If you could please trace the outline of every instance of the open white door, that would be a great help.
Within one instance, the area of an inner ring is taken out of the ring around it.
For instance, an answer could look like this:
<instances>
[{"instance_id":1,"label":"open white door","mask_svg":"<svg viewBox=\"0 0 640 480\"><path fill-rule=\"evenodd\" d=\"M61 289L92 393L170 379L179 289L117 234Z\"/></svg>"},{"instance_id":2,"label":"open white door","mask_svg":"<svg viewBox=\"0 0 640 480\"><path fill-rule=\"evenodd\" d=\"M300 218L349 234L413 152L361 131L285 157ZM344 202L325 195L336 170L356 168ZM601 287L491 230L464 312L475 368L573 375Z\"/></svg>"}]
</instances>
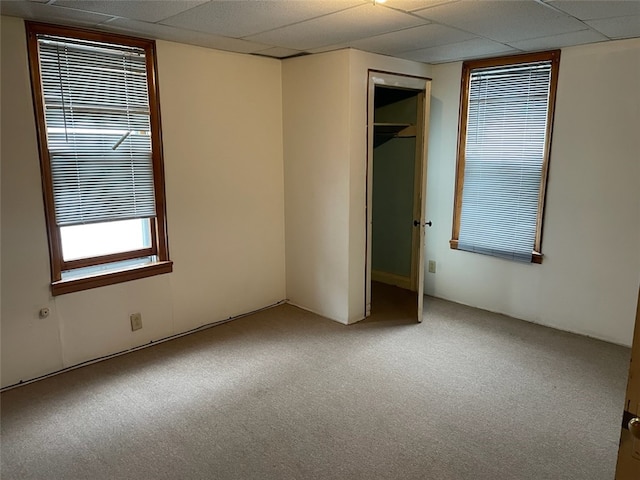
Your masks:
<instances>
[{"instance_id":1,"label":"open white door","mask_svg":"<svg viewBox=\"0 0 640 480\"><path fill-rule=\"evenodd\" d=\"M418 99L418 113L416 123L416 154L414 184L414 189L416 196L413 213L412 263L411 270L410 289L416 293L416 321L421 322L423 317L424 285L425 211L427 157L427 144L429 123L431 80L427 78L401 75L387 72L369 71L368 107L368 145L367 168L367 252L365 278L365 306L366 316L371 315L372 291L371 287L372 277L372 251L373 159L374 130L376 125L374 120L376 86L414 91Z\"/></svg>"},{"instance_id":2,"label":"open white door","mask_svg":"<svg viewBox=\"0 0 640 480\"><path fill-rule=\"evenodd\" d=\"M430 97L431 81L426 81L424 93L419 96L419 105L424 113L418 117L417 140L417 144L423 146L417 148L417 152L422 152L422 158L420 162L415 163L421 166L421 170L415 182L419 183L418 194L419 213L418 224L417 267L416 271L417 277L417 318L418 322L422 322L423 318L424 294L424 281L425 271L424 267L425 231L427 227L426 218L426 193L427 159L430 105Z\"/></svg>"}]
</instances>

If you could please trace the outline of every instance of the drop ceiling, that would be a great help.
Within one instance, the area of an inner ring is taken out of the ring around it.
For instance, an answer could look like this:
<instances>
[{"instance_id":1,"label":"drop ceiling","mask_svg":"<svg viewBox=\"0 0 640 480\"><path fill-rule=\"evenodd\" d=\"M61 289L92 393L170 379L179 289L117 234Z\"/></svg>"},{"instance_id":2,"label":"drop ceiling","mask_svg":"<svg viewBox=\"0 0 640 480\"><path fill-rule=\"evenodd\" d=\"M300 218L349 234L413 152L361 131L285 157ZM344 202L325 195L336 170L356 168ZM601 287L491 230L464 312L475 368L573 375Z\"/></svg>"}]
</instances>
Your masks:
<instances>
[{"instance_id":1,"label":"drop ceiling","mask_svg":"<svg viewBox=\"0 0 640 480\"><path fill-rule=\"evenodd\" d=\"M440 63L505 54L533 51L628 38L640 37L640 0L501 0L388 0L384 3L366 0L139 0L3 0L0 4L1 14L45 22L86 27L231 51L281 58L351 47L370 52L429 63Z\"/></svg>"}]
</instances>

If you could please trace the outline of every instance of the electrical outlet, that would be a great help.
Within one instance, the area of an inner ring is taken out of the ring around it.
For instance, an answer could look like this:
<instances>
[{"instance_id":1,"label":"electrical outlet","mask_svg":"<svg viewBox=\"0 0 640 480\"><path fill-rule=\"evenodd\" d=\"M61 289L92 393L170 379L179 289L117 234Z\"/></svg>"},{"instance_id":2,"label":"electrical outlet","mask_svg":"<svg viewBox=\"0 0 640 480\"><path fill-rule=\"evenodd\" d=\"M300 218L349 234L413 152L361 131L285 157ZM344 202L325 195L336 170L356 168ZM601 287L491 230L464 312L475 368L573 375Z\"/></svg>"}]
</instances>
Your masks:
<instances>
[{"instance_id":1,"label":"electrical outlet","mask_svg":"<svg viewBox=\"0 0 640 480\"><path fill-rule=\"evenodd\" d=\"M429 260L428 263L428 272L431 273L436 273L436 261L432 260Z\"/></svg>"},{"instance_id":2,"label":"electrical outlet","mask_svg":"<svg viewBox=\"0 0 640 480\"><path fill-rule=\"evenodd\" d=\"M137 330L142 329L142 318L140 313L135 313L130 315L131 328L132 332Z\"/></svg>"}]
</instances>

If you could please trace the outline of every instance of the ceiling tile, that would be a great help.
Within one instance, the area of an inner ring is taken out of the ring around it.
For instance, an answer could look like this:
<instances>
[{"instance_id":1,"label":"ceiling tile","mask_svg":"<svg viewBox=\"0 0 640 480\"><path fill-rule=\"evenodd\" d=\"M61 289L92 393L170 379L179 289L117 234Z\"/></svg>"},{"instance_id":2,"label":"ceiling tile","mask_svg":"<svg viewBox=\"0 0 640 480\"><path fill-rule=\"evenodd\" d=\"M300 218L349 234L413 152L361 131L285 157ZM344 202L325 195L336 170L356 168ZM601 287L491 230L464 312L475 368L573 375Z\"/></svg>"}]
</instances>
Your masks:
<instances>
[{"instance_id":1,"label":"ceiling tile","mask_svg":"<svg viewBox=\"0 0 640 480\"><path fill-rule=\"evenodd\" d=\"M285 58L297 55L305 52L293 49L289 49L280 47L273 47L268 49L256 52L256 56L257 55L267 56L277 58Z\"/></svg>"},{"instance_id":2,"label":"ceiling tile","mask_svg":"<svg viewBox=\"0 0 640 480\"><path fill-rule=\"evenodd\" d=\"M260 44L243 40L181 29L164 25L143 22L121 18L118 18L110 22L102 25L99 28L110 31L126 32L135 35L140 35L155 39L159 39L176 42L241 53L253 53L264 50L271 47L268 45Z\"/></svg>"},{"instance_id":3,"label":"ceiling tile","mask_svg":"<svg viewBox=\"0 0 640 480\"><path fill-rule=\"evenodd\" d=\"M431 47L459 42L476 37L472 34L437 24L429 24L358 40L349 42L349 46L363 50L378 53L390 55L405 51Z\"/></svg>"},{"instance_id":4,"label":"ceiling tile","mask_svg":"<svg viewBox=\"0 0 640 480\"><path fill-rule=\"evenodd\" d=\"M289 48L296 48L304 50L330 45L339 44L366 37L427 23L427 21L411 15L371 4L366 4L322 17L249 37L247 39L254 41L276 45Z\"/></svg>"},{"instance_id":5,"label":"ceiling tile","mask_svg":"<svg viewBox=\"0 0 640 480\"><path fill-rule=\"evenodd\" d=\"M588 25L610 38L615 39L629 38L636 37L640 37L640 15L631 16L585 21Z\"/></svg>"},{"instance_id":6,"label":"ceiling tile","mask_svg":"<svg viewBox=\"0 0 640 480\"><path fill-rule=\"evenodd\" d=\"M275 0L270 1L260 0L250 1L212 1L160 22L165 24L205 32L239 38L324 15L357 5L362 4L364 0Z\"/></svg>"},{"instance_id":7,"label":"ceiling tile","mask_svg":"<svg viewBox=\"0 0 640 480\"><path fill-rule=\"evenodd\" d=\"M640 15L640 1L636 0L619 1L615 0L599 1L554 0L547 3L550 5L564 11L573 16L582 20L600 19L626 16L631 15Z\"/></svg>"},{"instance_id":8,"label":"ceiling tile","mask_svg":"<svg viewBox=\"0 0 640 480\"><path fill-rule=\"evenodd\" d=\"M80 10L102 13L136 20L140 20L150 22L156 22L172 16L206 2L208 0L187 0L173 1L143 0L111 1L105 0L101 1L79 0L56 0L56 5L74 8Z\"/></svg>"},{"instance_id":9,"label":"ceiling tile","mask_svg":"<svg viewBox=\"0 0 640 480\"><path fill-rule=\"evenodd\" d=\"M95 13L85 12L73 9L58 7L37 2L23 1L0 1L0 12L2 15L15 16L31 20L36 20L51 23L57 23L65 25L93 26L99 24L112 18L112 16Z\"/></svg>"},{"instance_id":10,"label":"ceiling tile","mask_svg":"<svg viewBox=\"0 0 640 480\"><path fill-rule=\"evenodd\" d=\"M317 53L352 47L366 51L433 63L490 56L521 51L533 51L640 36L640 0L387 0L385 4L374 5L372 0L129 0L1 0L0 7L1 14L64 25L78 25L224 50L283 58L303 52Z\"/></svg>"},{"instance_id":11,"label":"ceiling tile","mask_svg":"<svg viewBox=\"0 0 640 480\"><path fill-rule=\"evenodd\" d=\"M430 7L437 5L446 3L450 3L457 0L387 0L384 4L385 7L398 9L409 12L418 10Z\"/></svg>"},{"instance_id":12,"label":"ceiling tile","mask_svg":"<svg viewBox=\"0 0 640 480\"><path fill-rule=\"evenodd\" d=\"M474 33L480 36L500 42L509 42L550 35L555 35L584 29L584 25L578 20L532 0L510 1L501 1L464 1L446 4L418 11L413 13L434 21Z\"/></svg>"},{"instance_id":13,"label":"ceiling tile","mask_svg":"<svg viewBox=\"0 0 640 480\"><path fill-rule=\"evenodd\" d=\"M428 63L441 63L453 61L485 57L502 54L515 53L519 53L519 51L508 46L489 40L479 38L457 43L433 47L401 53L398 56L406 59Z\"/></svg>"},{"instance_id":14,"label":"ceiling tile","mask_svg":"<svg viewBox=\"0 0 640 480\"><path fill-rule=\"evenodd\" d=\"M585 30L552 36L513 42L508 43L511 46L526 51L533 51L551 49L555 49L569 46L606 41L608 38L595 31L586 28Z\"/></svg>"}]
</instances>

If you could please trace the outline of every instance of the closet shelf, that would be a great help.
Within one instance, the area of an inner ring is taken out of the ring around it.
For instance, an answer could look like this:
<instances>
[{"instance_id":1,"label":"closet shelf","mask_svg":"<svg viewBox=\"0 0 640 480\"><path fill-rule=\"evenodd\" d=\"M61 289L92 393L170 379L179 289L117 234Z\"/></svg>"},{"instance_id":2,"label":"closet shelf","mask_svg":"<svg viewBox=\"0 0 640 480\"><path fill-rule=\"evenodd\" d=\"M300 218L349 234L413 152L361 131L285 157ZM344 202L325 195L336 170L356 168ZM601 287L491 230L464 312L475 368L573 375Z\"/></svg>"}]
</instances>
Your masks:
<instances>
[{"instance_id":1,"label":"closet shelf","mask_svg":"<svg viewBox=\"0 0 640 480\"><path fill-rule=\"evenodd\" d=\"M412 124L404 123L374 123L374 133L376 136L381 135L401 138L414 137L416 136L416 126Z\"/></svg>"},{"instance_id":2,"label":"closet shelf","mask_svg":"<svg viewBox=\"0 0 640 480\"><path fill-rule=\"evenodd\" d=\"M394 138L412 138L416 137L416 125L405 123L374 123L374 149Z\"/></svg>"}]
</instances>

